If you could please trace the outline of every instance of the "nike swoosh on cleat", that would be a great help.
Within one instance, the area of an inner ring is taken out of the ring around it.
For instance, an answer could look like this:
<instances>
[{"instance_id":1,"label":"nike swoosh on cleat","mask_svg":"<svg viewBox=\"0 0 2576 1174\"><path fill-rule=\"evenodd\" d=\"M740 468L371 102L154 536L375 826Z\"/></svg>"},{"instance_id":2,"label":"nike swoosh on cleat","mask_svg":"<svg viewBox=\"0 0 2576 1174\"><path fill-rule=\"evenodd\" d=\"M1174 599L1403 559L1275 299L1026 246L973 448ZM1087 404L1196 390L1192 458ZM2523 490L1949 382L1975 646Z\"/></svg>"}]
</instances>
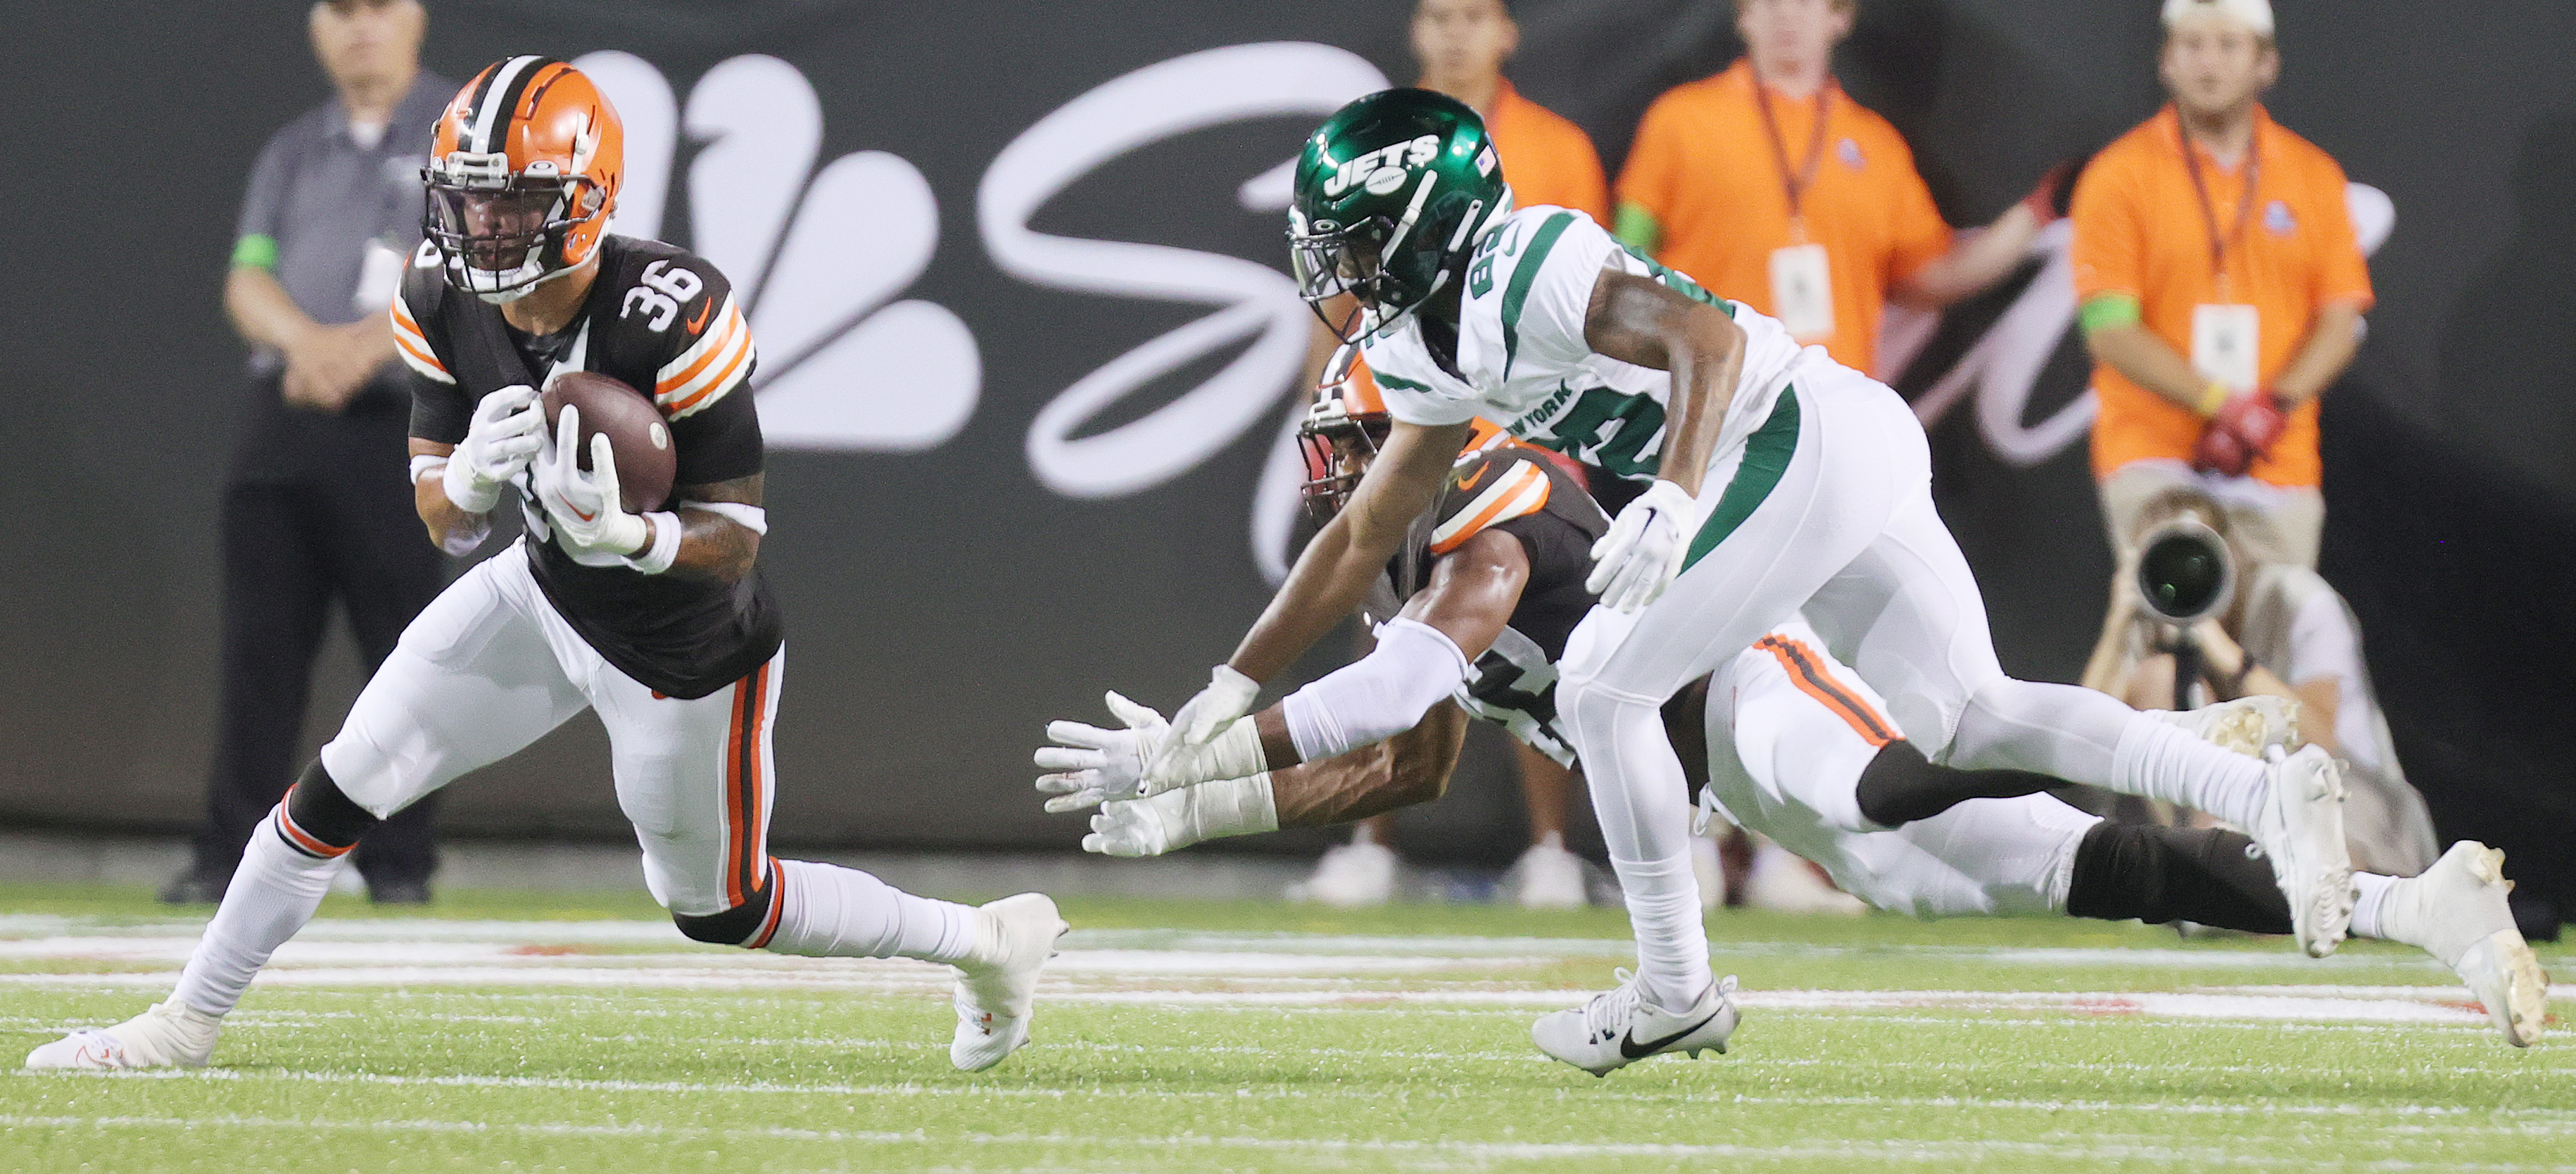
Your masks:
<instances>
[{"instance_id":1,"label":"nike swoosh on cleat","mask_svg":"<svg viewBox=\"0 0 2576 1174\"><path fill-rule=\"evenodd\" d=\"M1714 1020L1724 1010L1722 1001L1719 1010L1698 1022L1652 1042L1641 1044L1634 1041L1633 1028L1621 1038L1619 1049L1623 1058L1633 1061L1647 1057L1698 1030Z\"/></svg>"}]
</instances>

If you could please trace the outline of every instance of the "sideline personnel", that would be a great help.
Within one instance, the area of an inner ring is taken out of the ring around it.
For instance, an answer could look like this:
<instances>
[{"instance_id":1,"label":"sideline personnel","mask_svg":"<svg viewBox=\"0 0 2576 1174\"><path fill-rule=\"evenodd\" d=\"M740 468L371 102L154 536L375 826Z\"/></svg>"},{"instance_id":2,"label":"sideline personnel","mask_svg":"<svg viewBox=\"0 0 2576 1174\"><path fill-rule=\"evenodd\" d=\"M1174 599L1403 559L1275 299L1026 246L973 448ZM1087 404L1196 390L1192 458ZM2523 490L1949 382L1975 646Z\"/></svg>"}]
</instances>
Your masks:
<instances>
[{"instance_id":1,"label":"sideline personnel","mask_svg":"<svg viewBox=\"0 0 2576 1174\"><path fill-rule=\"evenodd\" d=\"M1981 232L1955 241L1916 169L1910 148L1890 123L1841 92L1831 73L1831 51L1852 29L1857 0L1737 0L1737 25L1748 55L1717 75L1668 90L1648 109L1619 180L1616 234L1622 242L1782 322L1800 344L1822 344L1838 363L1877 376L1875 347L1885 301L1934 310L1988 289L2020 266L2037 231L2053 218L2062 169Z\"/></svg>"},{"instance_id":2,"label":"sideline personnel","mask_svg":"<svg viewBox=\"0 0 2576 1174\"><path fill-rule=\"evenodd\" d=\"M213 902L222 896L252 831L287 790L307 703L311 673L333 598L344 606L358 647L371 671L388 655L402 629L440 589L444 562L419 536L406 469L409 396L384 313L421 231L420 180L432 128L456 83L418 70L425 14L417 0L326 0L309 10L311 44L338 95L281 129L262 150L250 180L223 300L227 314L252 349L252 416L234 460L223 506L224 610L220 737L208 781L208 824L195 842L193 862L160 893L172 904ZM435 861L428 802L390 819L354 857L374 901L426 902Z\"/></svg>"},{"instance_id":3,"label":"sideline personnel","mask_svg":"<svg viewBox=\"0 0 2576 1174\"><path fill-rule=\"evenodd\" d=\"M2170 488L2196 485L2226 508L2231 533L2254 560L2314 568L2323 521L2317 399L2354 357L2360 319L2374 299L2349 215L2344 172L2324 151L2273 122L2258 100L2279 76L2269 0L2166 0L2160 73L2172 103L2095 156L2077 185L2072 208L2074 274L2100 408L2092 433L2093 465L2113 546L2124 553L2134 541L2140 509Z\"/></svg>"}]
</instances>

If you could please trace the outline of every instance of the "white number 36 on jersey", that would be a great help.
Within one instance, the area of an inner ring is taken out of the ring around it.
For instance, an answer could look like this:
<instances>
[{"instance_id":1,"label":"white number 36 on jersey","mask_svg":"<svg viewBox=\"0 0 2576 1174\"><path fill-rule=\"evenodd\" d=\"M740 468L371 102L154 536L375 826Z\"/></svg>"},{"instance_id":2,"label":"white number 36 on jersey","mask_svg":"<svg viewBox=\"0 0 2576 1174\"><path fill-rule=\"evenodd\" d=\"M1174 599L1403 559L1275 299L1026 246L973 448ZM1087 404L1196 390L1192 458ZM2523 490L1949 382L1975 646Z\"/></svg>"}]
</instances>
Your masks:
<instances>
[{"instance_id":1,"label":"white number 36 on jersey","mask_svg":"<svg viewBox=\"0 0 2576 1174\"><path fill-rule=\"evenodd\" d=\"M648 265L641 276L639 285L628 290L623 301L620 317L632 316L640 311L648 315L646 326L654 332L665 331L677 317L681 305L696 297L704 288L703 278L689 269L671 269L669 260L660 260Z\"/></svg>"}]
</instances>

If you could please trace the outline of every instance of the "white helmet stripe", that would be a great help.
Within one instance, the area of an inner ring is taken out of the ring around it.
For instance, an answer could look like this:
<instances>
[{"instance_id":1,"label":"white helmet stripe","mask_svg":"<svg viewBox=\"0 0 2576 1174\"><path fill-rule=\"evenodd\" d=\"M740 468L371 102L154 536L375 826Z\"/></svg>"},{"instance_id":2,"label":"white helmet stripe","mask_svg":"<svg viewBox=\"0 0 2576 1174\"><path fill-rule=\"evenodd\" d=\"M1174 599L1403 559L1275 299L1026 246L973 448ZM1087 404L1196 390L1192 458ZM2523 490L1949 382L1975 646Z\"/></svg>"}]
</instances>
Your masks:
<instances>
[{"instance_id":1,"label":"white helmet stripe","mask_svg":"<svg viewBox=\"0 0 2576 1174\"><path fill-rule=\"evenodd\" d=\"M547 59L534 55L522 55L510 59L498 67L484 93L483 100L468 131L469 150L487 154L502 150L501 136L506 133L509 106L513 104L515 83L520 73Z\"/></svg>"}]
</instances>

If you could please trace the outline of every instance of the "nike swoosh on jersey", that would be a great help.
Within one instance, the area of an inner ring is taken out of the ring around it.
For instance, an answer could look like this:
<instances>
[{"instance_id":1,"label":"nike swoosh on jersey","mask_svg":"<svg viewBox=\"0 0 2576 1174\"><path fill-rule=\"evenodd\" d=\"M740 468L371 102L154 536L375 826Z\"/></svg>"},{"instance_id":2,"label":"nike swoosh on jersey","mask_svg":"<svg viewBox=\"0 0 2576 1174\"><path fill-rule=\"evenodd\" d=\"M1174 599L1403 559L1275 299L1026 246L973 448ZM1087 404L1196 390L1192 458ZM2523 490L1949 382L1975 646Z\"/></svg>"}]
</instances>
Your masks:
<instances>
[{"instance_id":1,"label":"nike swoosh on jersey","mask_svg":"<svg viewBox=\"0 0 2576 1174\"><path fill-rule=\"evenodd\" d=\"M1455 487L1462 491L1470 490L1479 483L1490 472L1493 467L1491 463L1482 463L1475 470L1472 475L1458 480Z\"/></svg>"},{"instance_id":2,"label":"nike swoosh on jersey","mask_svg":"<svg viewBox=\"0 0 2576 1174\"><path fill-rule=\"evenodd\" d=\"M1700 1021L1652 1042L1640 1044L1635 1041L1632 1029L1621 1037L1620 1050L1623 1057L1632 1061L1644 1058L1705 1026L1716 1018L1725 1008L1722 1000L1719 1009Z\"/></svg>"},{"instance_id":3,"label":"nike swoosh on jersey","mask_svg":"<svg viewBox=\"0 0 2576 1174\"><path fill-rule=\"evenodd\" d=\"M713 297L708 297L703 301L700 310L686 324L689 333L694 336L700 333L710 314L713 306Z\"/></svg>"}]
</instances>

